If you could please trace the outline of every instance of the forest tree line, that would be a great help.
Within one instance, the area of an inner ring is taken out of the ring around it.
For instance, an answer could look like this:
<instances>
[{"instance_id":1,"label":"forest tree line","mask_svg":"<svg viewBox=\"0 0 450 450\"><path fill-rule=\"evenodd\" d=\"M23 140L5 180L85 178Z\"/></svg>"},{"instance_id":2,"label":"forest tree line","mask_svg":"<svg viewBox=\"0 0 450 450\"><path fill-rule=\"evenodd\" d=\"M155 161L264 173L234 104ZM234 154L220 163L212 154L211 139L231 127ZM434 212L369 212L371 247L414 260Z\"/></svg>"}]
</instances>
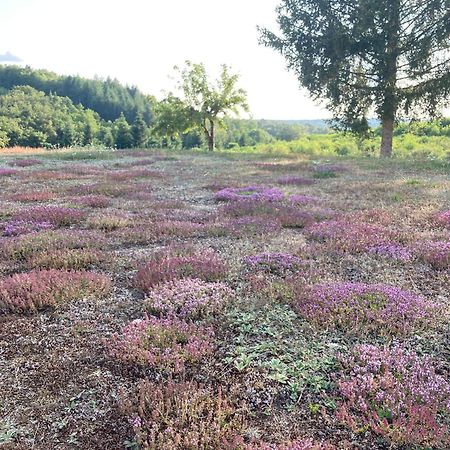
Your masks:
<instances>
[{"instance_id":1,"label":"forest tree line","mask_svg":"<svg viewBox=\"0 0 450 450\"><path fill-rule=\"evenodd\" d=\"M159 102L153 97L144 94L134 87L123 86L116 80L91 80L75 76L59 76L51 72L15 66L0 66L0 147L15 146L54 148L84 146L102 146L110 148L168 148L181 149L204 148L208 145L201 129L192 128L185 132L167 132L167 99ZM216 131L215 142L217 148L228 149L274 143L278 141L293 142L309 134L323 134L331 132L331 127L324 122L309 122L239 119L225 117ZM400 123L395 131L396 135L411 133L424 136L450 136L450 119L441 119L429 122ZM381 129L374 122L372 134L381 134ZM171 108L178 108L178 102L170 104ZM168 111L176 116L177 111Z\"/></svg>"}]
</instances>

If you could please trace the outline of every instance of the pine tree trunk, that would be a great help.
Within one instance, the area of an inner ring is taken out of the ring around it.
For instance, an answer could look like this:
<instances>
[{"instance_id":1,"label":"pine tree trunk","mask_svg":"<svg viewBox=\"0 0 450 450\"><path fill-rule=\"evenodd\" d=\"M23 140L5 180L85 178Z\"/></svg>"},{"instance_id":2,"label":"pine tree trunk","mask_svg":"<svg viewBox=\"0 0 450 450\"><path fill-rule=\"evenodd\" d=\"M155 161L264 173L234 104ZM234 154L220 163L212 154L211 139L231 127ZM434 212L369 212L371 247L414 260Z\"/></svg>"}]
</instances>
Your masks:
<instances>
[{"instance_id":1,"label":"pine tree trunk","mask_svg":"<svg viewBox=\"0 0 450 450\"><path fill-rule=\"evenodd\" d=\"M380 156L383 158L390 158L392 155L393 144L393 140L394 120L392 119L384 119L382 123L382 139L381 143Z\"/></svg>"},{"instance_id":2,"label":"pine tree trunk","mask_svg":"<svg viewBox=\"0 0 450 450\"><path fill-rule=\"evenodd\" d=\"M213 120L210 120L210 126L208 136L208 147L209 151L214 151L215 149L215 124Z\"/></svg>"}]
</instances>

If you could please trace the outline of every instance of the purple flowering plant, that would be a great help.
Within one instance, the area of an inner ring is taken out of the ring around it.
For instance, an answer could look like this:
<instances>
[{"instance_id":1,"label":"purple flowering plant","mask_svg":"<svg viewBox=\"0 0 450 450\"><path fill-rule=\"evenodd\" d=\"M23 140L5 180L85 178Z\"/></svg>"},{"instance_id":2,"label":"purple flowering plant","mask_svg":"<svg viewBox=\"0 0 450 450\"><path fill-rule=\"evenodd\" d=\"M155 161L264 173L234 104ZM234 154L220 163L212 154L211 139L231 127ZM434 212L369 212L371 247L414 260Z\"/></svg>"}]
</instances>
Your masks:
<instances>
[{"instance_id":1,"label":"purple flowering plant","mask_svg":"<svg viewBox=\"0 0 450 450\"><path fill-rule=\"evenodd\" d=\"M443 376L439 375L431 358L419 356L399 346L391 348L371 345L358 345L349 357L342 359L344 371L337 383L340 395L344 398L337 414L339 420L356 431L367 428L387 439L392 444L408 446L447 448L450 444L448 421L450 417L450 383Z\"/></svg>"}]
</instances>

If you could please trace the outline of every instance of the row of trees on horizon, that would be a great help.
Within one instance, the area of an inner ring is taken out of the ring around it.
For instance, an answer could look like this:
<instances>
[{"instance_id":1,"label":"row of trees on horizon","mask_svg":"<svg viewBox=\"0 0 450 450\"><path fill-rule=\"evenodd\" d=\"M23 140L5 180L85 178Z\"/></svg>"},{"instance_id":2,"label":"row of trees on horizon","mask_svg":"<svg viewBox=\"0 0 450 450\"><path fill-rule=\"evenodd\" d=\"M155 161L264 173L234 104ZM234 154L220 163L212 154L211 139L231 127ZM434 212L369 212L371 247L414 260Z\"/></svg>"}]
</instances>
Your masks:
<instances>
[{"instance_id":1,"label":"row of trees on horizon","mask_svg":"<svg viewBox=\"0 0 450 450\"><path fill-rule=\"evenodd\" d=\"M419 117L436 118L443 107L450 105L450 0L299 0L281 0L277 12L279 30L276 34L267 29L259 29L261 44L277 50L285 59L288 67L315 100L322 101L333 114L333 128L367 138L372 132L369 119L374 114L381 125L381 156L392 156L394 132L398 125ZM89 80L79 77L63 77L47 71L35 71L29 68L0 67L0 145L56 146L101 144L114 147L149 146L180 146L188 148L206 145L211 151L218 146L253 145L283 138L280 124L271 126L274 132L257 122L245 121L238 126L227 118L248 110L246 91L239 86L239 77L224 64L217 80L211 81L203 64L187 63L179 69L176 90L159 103L154 97L146 96L136 88L123 86L115 80ZM283 124L294 135L299 129ZM223 138L226 129L234 131L227 138Z\"/></svg>"}]
</instances>

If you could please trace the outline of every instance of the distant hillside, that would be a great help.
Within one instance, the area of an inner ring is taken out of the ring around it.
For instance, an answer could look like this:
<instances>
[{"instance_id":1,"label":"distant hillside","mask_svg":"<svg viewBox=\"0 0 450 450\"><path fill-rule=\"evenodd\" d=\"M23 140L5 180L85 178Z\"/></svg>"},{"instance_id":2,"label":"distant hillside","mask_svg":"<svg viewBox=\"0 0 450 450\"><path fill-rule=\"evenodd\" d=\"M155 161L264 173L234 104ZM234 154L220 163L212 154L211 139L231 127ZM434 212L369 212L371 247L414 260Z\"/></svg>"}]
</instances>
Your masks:
<instances>
[{"instance_id":1,"label":"distant hillside","mask_svg":"<svg viewBox=\"0 0 450 450\"><path fill-rule=\"evenodd\" d=\"M102 119L114 121L123 113L129 122L133 122L140 114L148 125L152 122L152 101L135 87L124 86L116 80L110 79L103 80L99 79L88 79L77 76L62 76L46 70L35 70L29 67L22 67L14 65L0 65L0 89L11 89L17 86L30 86L47 94L53 93L59 96L70 98L74 104L79 104L98 113Z\"/></svg>"}]
</instances>

